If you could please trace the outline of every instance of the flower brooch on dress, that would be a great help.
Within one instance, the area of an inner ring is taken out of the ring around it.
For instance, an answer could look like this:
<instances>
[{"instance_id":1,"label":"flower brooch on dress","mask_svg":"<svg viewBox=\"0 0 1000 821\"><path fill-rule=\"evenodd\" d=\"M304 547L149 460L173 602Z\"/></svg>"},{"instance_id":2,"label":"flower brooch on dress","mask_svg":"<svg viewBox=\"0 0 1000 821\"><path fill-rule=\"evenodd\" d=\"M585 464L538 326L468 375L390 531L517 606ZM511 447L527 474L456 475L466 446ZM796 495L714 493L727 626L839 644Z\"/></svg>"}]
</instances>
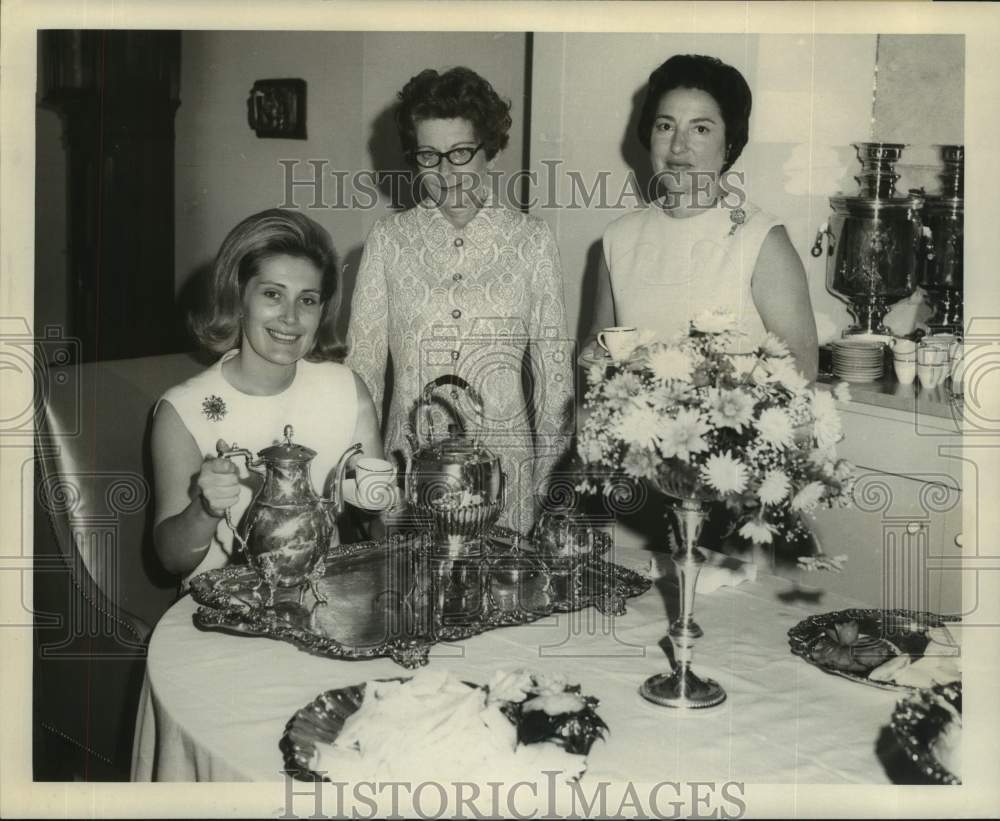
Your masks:
<instances>
[{"instance_id":1,"label":"flower brooch on dress","mask_svg":"<svg viewBox=\"0 0 1000 821\"><path fill-rule=\"evenodd\" d=\"M202 403L202 413L211 421L220 421L227 414L228 410L224 401L221 397L213 394L205 398Z\"/></svg>"},{"instance_id":2,"label":"flower brooch on dress","mask_svg":"<svg viewBox=\"0 0 1000 821\"><path fill-rule=\"evenodd\" d=\"M746 221L747 217L746 211L741 206L730 210L730 220L732 224L728 236L733 236L739 227L743 225Z\"/></svg>"}]
</instances>

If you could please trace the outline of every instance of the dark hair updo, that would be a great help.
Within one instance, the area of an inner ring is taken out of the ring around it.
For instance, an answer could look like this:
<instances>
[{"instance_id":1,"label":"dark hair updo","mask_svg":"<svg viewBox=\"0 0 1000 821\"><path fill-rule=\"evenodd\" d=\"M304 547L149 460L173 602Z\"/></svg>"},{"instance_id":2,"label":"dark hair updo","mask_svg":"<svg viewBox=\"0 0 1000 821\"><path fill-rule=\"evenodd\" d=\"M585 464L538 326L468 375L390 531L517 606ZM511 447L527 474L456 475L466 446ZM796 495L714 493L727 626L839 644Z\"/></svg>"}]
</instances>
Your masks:
<instances>
[{"instance_id":1,"label":"dark hair updo","mask_svg":"<svg viewBox=\"0 0 1000 821\"><path fill-rule=\"evenodd\" d=\"M492 159L507 146L512 122L510 115L511 104L500 97L489 82L473 71L464 67L456 67L441 73L433 69L426 69L410 79L399 93L395 116L402 148L407 155L417 149L416 128L419 121L431 119L466 119L472 124L478 141L482 142L487 159Z\"/></svg>"},{"instance_id":2,"label":"dark hair updo","mask_svg":"<svg viewBox=\"0 0 1000 821\"><path fill-rule=\"evenodd\" d=\"M721 170L725 172L733 165L740 155L748 140L752 95L746 80L738 70L716 58L702 55L674 55L651 73L637 128L637 136L646 150L650 148L653 123L662 97L672 89L683 88L702 90L712 96L718 105L725 125L726 147L725 160Z\"/></svg>"}]
</instances>

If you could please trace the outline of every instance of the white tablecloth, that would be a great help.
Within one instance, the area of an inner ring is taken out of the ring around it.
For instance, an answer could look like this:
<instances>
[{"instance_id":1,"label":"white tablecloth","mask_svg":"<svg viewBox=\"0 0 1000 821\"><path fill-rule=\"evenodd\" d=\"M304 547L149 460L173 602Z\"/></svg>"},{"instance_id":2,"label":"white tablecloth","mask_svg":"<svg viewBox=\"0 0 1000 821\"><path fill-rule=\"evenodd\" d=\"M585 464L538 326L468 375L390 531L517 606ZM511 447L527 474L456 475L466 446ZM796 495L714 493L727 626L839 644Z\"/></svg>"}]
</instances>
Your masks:
<instances>
[{"instance_id":1,"label":"white tablecloth","mask_svg":"<svg viewBox=\"0 0 1000 821\"><path fill-rule=\"evenodd\" d=\"M808 615L858 605L826 594L819 603L793 595L794 583L764 574L758 579L697 597L695 617L706 633L695 649L695 672L718 679L729 695L724 704L709 711L681 711L649 705L636 692L644 678L667 669L667 659L659 644L666 634L666 605L659 584L628 604L627 615L605 619L594 609L551 617L535 624L492 631L460 643L436 645L429 663L448 669L463 680L485 682L497 668L560 671L600 700L599 712L611 728L608 738L593 746L585 779L644 782L736 780L751 783L889 783L874 750L880 731L888 722L899 695L826 674L789 653L786 631ZM150 641L147 676L134 749L133 779L167 781L281 781L283 762L278 743L289 717L325 690L407 673L391 660L347 661L315 657L279 641L197 630L191 622L197 603L185 596L161 619ZM648 560L649 553L633 556L632 567Z\"/></svg>"}]
</instances>

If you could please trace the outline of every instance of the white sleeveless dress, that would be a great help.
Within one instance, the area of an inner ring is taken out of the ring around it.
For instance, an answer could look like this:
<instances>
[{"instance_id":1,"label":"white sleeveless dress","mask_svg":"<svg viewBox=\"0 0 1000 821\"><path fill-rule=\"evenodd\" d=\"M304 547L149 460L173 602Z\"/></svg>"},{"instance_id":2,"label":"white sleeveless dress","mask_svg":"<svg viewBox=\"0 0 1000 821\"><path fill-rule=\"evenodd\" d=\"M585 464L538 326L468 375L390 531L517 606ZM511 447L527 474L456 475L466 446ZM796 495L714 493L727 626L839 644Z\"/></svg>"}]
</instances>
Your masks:
<instances>
[{"instance_id":1,"label":"white sleeveless dress","mask_svg":"<svg viewBox=\"0 0 1000 821\"><path fill-rule=\"evenodd\" d=\"M169 401L194 439L202 456L216 456L216 442L221 439L231 446L235 444L254 453L281 441L285 425L293 425L293 441L317 452L310 466L313 485L317 493L322 494L326 480L345 450L351 445L358 414L358 400L353 371L345 365L331 362L315 363L299 360L292 384L279 394L264 396L247 395L229 384L222 372L222 363L239 352L233 349L200 374L166 391L158 402ZM208 551L199 564L180 584L184 590L194 575L228 565L233 547L233 535L225 519L221 519ZM236 525L250 503L253 485L243 457L232 460L238 467L242 484L239 501L230 511Z\"/></svg>"},{"instance_id":2,"label":"white sleeveless dress","mask_svg":"<svg viewBox=\"0 0 1000 821\"><path fill-rule=\"evenodd\" d=\"M653 330L662 340L686 332L691 319L707 309L725 309L738 317L740 329L747 335L739 341L739 348L754 344L766 333L751 294L751 279L760 249L769 231L780 224L775 217L749 203L744 204L741 214L728 207L717 207L688 218L671 218L657 202L623 215L607 227L603 237L604 256L609 269L618 324Z\"/></svg>"}]
</instances>

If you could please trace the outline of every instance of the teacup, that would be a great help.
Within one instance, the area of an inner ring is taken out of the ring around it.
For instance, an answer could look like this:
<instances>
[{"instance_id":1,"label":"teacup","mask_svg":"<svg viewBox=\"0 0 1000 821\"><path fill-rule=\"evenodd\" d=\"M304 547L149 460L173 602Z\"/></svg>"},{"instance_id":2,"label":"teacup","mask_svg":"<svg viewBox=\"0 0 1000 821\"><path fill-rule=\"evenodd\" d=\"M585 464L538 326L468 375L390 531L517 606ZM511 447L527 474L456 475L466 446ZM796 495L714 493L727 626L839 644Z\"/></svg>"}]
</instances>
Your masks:
<instances>
[{"instance_id":1,"label":"teacup","mask_svg":"<svg viewBox=\"0 0 1000 821\"><path fill-rule=\"evenodd\" d=\"M917 342L909 339L899 338L892 343L893 355L897 357L902 356L915 356L917 348Z\"/></svg>"},{"instance_id":2,"label":"teacup","mask_svg":"<svg viewBox=\"0 0 1000 821\"><path fill-rule=\"evenodd\" d=\"M621 360L627 358L639 343L639 333L636 327L622 326L615 326L602 329L596 336L597 343L615 360Z\"/></svg>"},{"instance_id":3,"label":"teacup","mask_svg":"<svg viewBox=\"0 0 1000 821\"><path fill-rule=\"evenodd\" d=\"M950 361L950 352L948 347L942 347L936 344L929 344L921 343L917 351L917 364L947 366Z\"/></svg>"},{"instance_id":4,"label":"teacup","mask_svg":"<svg viewBox=\"0 0 1000 821\"><path fill-rule=\"evenodd\" d=\"M912 383L916 375L916 356L910 357L893 357L893 364L894 370L898 383L908 385Z\"/></svg>"},{"instance_id":5,"label":"teacup","mask_svg":"<svg viewBox=\"0 0 1000 821\"><path fill-rule=\"evenodd\" d=\"M949 366L949 350L933 345L927 345L921 344L917 351L916 374L921 384L927 389L932 389L938 386L948 374Z\"/></svg>"},{"instance_id":6,"label":"teacup","mask_svg":"<svg viewBox=\"0 0 1000 821\"><path fill-rule=\"evenodd\" d=\"M956 341L955 335L950 333L937 333L925 336L922 341L922 344L927 345L940 347L948 350Z\"/></svg>"},{"instance_id":7,"label":"teacup","mask_svg":"<svg viewBox=\"0 0 1000 821\"><path fill-rule=\"evenodd\" d=\"M392 462L374 457L363 457L355 461L355 477L358 505L368 510L383 510L392 506L396 499L396 469Z\"/></svg>"}]
</instances>

